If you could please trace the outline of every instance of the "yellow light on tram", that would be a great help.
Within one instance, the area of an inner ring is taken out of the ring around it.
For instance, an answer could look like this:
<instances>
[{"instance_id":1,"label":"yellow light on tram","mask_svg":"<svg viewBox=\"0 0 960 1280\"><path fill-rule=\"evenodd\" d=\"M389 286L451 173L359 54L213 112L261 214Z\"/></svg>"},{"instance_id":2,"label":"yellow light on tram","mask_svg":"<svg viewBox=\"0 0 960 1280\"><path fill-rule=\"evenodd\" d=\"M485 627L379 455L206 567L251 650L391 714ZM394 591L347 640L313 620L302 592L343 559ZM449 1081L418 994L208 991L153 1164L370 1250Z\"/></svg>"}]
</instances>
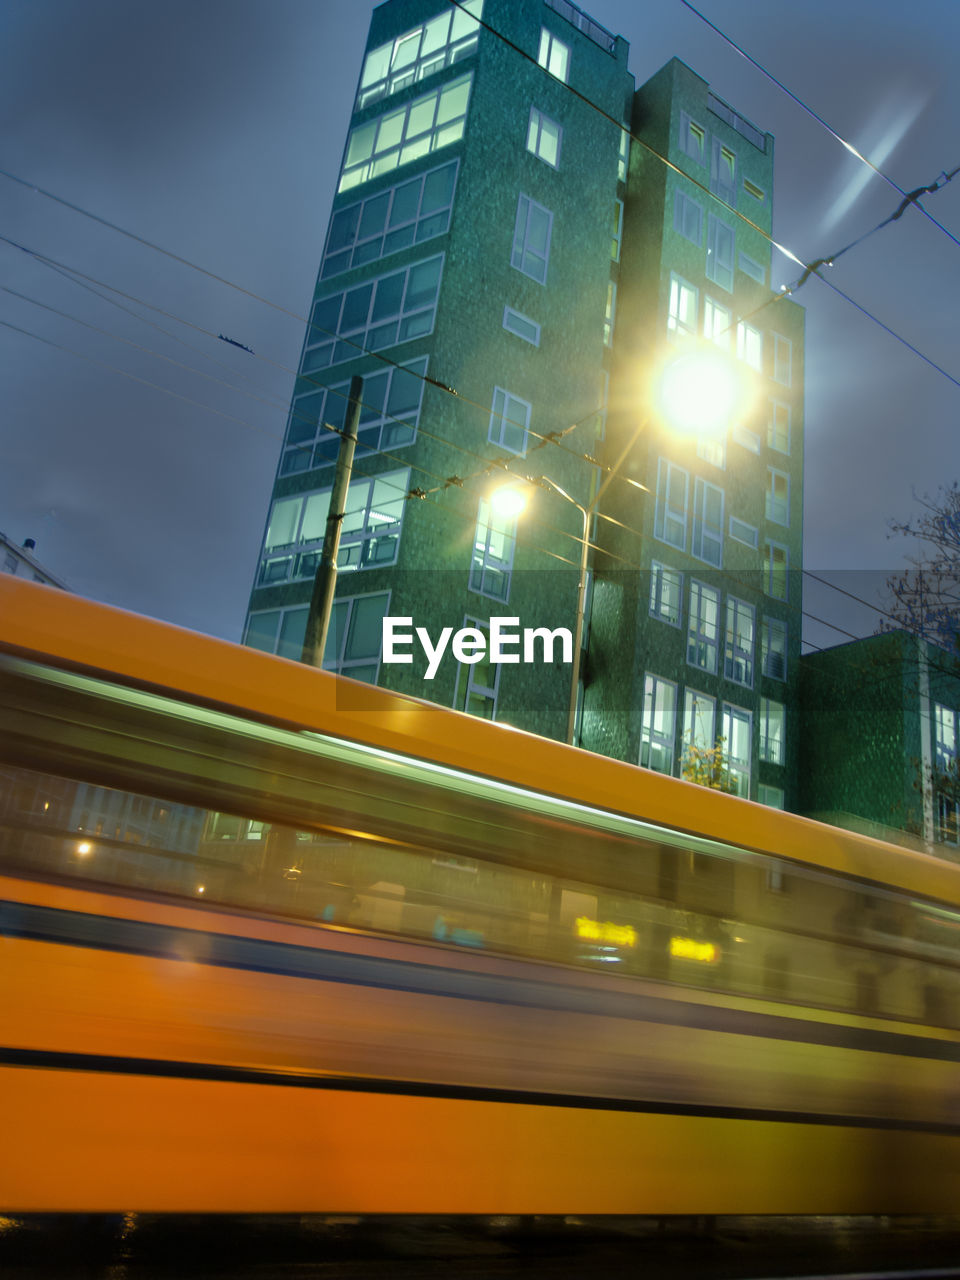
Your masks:
<instances>
[{"instance_id":1,"label":"yellow light on tram","mask_svg":"<svg viewBox=\"0 0 960 1280\"><path fill-rule=\"evenodd\" d=\"M204 894L205 890L205 885L198 885L196 892L200 895Z\"/></svg>"},{"instance_id":2,"label":"yellow light on tram","mask_svg":"<svg viewBox=\"0 0 960 1280\"><path fill-rule=\"evenodd\" d=\"M698 941L692 938L680 936L673 936L670 940L669 952L672 957L694 960L698 962L712 964L717 963L720 957L719 947L712 943Z\"/></svg>"},{"instance_id":3,"label":"yellow light on tram","mask_svg":"<svg viewBox=\"0 0 960 1280\"><path fill-rule=\"evenodd\" d=\"M78 855L84 857L88 855L92 852L93 847L91 843L86 841L82 841L77 844L76 851Z\"/></svg>"},{"instance_id":4,"label":"yellow light on tram","mask_svg":"<svg viewBox=\"0 0 960 1280\"><path fill-rule=\"evenodd\" d=\"M575 921L575 929L578 937L588 940L601 942L616 946L635 946L637 939L636 930L630 925L619 925L612 922L601 922L585 917L578 917Z\"/></svg>"}]
</instances>

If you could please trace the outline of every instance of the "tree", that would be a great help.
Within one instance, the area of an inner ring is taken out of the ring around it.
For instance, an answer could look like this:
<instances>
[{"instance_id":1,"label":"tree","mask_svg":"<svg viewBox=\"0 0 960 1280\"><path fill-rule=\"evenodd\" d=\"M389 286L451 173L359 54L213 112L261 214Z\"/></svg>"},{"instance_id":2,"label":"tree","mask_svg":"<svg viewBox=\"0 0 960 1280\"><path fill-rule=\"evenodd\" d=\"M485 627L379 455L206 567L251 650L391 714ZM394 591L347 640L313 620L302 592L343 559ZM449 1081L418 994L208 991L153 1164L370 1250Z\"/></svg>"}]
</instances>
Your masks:
<instances>
[{"instance_id":1,"label":"tree","mask_svg":"<svg viewBox=\"0 0 960 1280\"><path fill-rule=\"evenodd\" d=\"M893 598L889 612L895 625L937 645L949 652L954 659L960 659L960 483L954 482L951 486L941 488L935 496L926 495L920 500L922 511L916 518L907 522L891 521L891 533L913 539L921 545L921 553L907 559L911 568L889 578L887 584Z\"/></svg>"},{"instance_id":2,"label":"tree","mask_svg":"<svg viewBox=\"0 0 960 1280\"><path fill-rule=\"evenodd\" d=\"M684 780L729 794L738 794L737 784L724 759L724 750L725 738L719 735L713 747L700 747L692 744L687 746L684 751L681 764L681 773Z\"/></svg>"}]
</instances>

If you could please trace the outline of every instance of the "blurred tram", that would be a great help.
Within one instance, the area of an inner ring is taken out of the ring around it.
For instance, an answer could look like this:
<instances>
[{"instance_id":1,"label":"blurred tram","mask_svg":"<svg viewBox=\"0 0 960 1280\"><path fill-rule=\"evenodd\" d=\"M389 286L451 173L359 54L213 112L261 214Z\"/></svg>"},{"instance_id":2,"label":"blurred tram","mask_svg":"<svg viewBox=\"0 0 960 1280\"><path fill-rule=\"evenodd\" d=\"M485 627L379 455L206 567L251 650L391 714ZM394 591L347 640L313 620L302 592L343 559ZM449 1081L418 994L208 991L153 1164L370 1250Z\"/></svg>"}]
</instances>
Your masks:
<instances>
[{"instance_id":1,"label":"blurred tram","mask_svg":"<svg viewBox=\"0 0 960 1280\"><path fill-rule=\"evenodd\" d=\"M941 1213L960 1204L960 867L363 685L0 575L0 1079L3 1113L0 1207L7 1211L133 1211L511 1214Z\"/></svg>"}]
</instances>

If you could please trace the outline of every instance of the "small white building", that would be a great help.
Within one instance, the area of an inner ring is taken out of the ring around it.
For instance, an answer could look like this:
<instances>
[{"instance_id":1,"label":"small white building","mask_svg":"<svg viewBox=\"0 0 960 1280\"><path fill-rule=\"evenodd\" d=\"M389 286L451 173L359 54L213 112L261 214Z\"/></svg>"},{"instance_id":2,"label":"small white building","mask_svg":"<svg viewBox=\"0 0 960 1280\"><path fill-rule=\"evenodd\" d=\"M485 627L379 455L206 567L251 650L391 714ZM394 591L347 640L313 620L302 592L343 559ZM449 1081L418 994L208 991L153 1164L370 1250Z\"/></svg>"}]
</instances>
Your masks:
<instances>
[{"instance_id":1,"label":"small white building","mask_svg":"<svg viewBox=\"0 0 960 1280\"><path fill-rule=\"evenodd\" d=\"M29 537L19 546L0 531L0 571L12 574L32 581L54 586L61 589L69 590L66 584L43 566L34 556L35 540Z\"/></svg>"}]
</instances>

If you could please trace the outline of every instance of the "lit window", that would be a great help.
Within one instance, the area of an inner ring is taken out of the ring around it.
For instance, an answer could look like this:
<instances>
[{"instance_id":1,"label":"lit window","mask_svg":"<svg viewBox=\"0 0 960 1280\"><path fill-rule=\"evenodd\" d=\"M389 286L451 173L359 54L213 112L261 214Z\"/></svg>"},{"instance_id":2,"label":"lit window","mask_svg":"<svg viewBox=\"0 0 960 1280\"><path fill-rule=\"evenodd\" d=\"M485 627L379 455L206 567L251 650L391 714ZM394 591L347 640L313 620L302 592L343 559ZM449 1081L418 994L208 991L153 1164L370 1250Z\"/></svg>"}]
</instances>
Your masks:
<instances>
[{"instance_id":1,"label":"lit window","mask_svg":"<svg viewBox=\"0 0 960 1280\"><path fill-rule=\"evenodd\" d=\"M673 762L677 697L677 685L654 675L646 675L644 685L640 762L642 766L667 774L673 773Z\"/></svg>"},{"instance_id":2,"label":"lit window","mask_svg":"<svg viewBox=\"0 0 960 1280\"><path fill-rule=\"evenodd\" d=\"M487 500L480 500L478 518L473 548L469 584L470 590L505 603L509 595L511 574L516 538L516 520L493 512Z\"/></svg>"},{"instance_id":3,"label":"lit window","mask_svg":"<svg viewBox=\"0 0 960 1280\"><path fill-rule=\"evenodd\" d=\"M757 372L762 372L762 336L761 332L744 321L739 321L737 327L737 356Z\"/></svg>"},{"instance_id":4,"label":"lit window","mask_svg":"<svg viewBox=\"0 0 960 1280\"><path fill-rule=\"evenodd\" d=\"M776 400L770 400L767 436L767 442L768 446L784 454L790 454L790 436L791 414L790 406Z\"/></svg>"},{"instance_id":5,"label":"lit window","mask_svg":"<svg viewBox=\"0 0 960 1280\"><path fill-rule=\"evenodd\" d=\"M390 450L407 445L415 439L422 399L427 361L426 357L402 366L392 366L365 376L358 428L357 450ZM349 382L344 382L295 397L291 411L279 475L289 475L335 463L340 445L339 431L343 429L349 397Z\"/></svg>"},{"instance_id":6,"label":"lit window","mask_svg":"<svg viewBox=\"0 0 960 1280\"><path fill-rule=\"evenodd\" d=\"M747 687L753 687L754 648L755 642L755 611L752 606L733 597L727 599L726 616L724 674L727 679Z\"/></svg>"},{"instance_id":7,"label":"lit window","mask_svg":"<svg viewBox=\"0 0 960 1280\"><path fill-rule=\"evenodd\" d=\"M397 556L404 503L409 487L409 467L367 479L354 478L347 493L337 563L341 572L394 563ZM329 510L331 488L275 500L271 510L257 584L263 586L314 576L319 563Z\"/></svg>"},{"instance_id":8,"label":"lit window","mask_svg":"<svg viewBox=\"0 0 960 1280\"><path fill-rule=\"evenodd\" d=\"M320 277L325 279L445 233L449 227L458 162L452 161L445 165L378 193L365 200L336 210L332 216Z\"/></svg>"},{"instance_id":9,"label":"lit window","mask_svg":"<svg viewBox=\"0 0 960 1280\"><path fill-rule=\"evenodd\" d=\"M757 185L748 179L744 178L743 183L744 191L761 204L765 199L765 192Z\"/></svg>"},{"instance_id":10,"label":"lit window","mask_svg":"<svg viewBox=\"0 0 960 1280\"><path fill-rule=\"evenodd\" d=\"M949 770L953 768L957 757L958 729L958 712L943 704L933 703L934 744L936 768L940 770Z\"/></svg>"},{"instance_id":11,"label":"lit window","mask_svg":"<svg viewBox=\"0 0 960 1280\"><path fill-rule=\"evenodd\" d=\"M471 663L459 663L458 667L454 703L454 708L484 719L494 720L501 664L491 662L489 655L489 622L468 616L464 618L464 627L474 629L487 638L487 646L478 661Z\"/></svg>"},{"instance_id":12,"label":"lit window","mask_svg":"<svg viewBox=\"0 0 960 1280\"><path fill-rule=\"evenodd\" d=\"M651 587L649 611L652 617L675 626L679 626L681 614L682 573L653 561L651 565Z\"/></svg>"},{"instance_id":13,"label":"lit window","mask_svg":"<svg viewBox=\"0 0 960 1280\"><path fill-rule=\"evenodd\" d=\"M714 137L711 156L711 191L728 205L736 206L736 155L734 151L721 143L719 139Z\"/></svg>"},{"instance_id":14,"label":"lit window","mask_svg":"<svg viewBox=\"0 0 960 1280\"><path fill-rule=\"evenodd\" d=\"M772 764L783 765L785 757L784 739L785 735L785 711L784 704L761 696L760 703L760 732L759 755L760 760Z\"/></svg>"},{"instance_id":15,"label":"lit window","mask_svg":"<svg viewBox=\"0 0 960 1280\"><path fill-rule=\"evenodd\" d=\"M535 107L531 109L527 137L527 149L552 167L558 168L562 135L562 127Z\"/></svg>"},{"instance_id":16,"label":"lit window","mask_svg":"<svg viewBox=\"0 0 960 1280\"><path fill-rule=\"evenodd\" d=\"M741 271L759 283L764 285L766 277L766 273L764 265L748 255L741 250L739 257L739 264Z\"/></svg>"},{"instance_id":17,"label":"lit window","mask_svg":"<svg viewBox=\"0 0 960 1280\"><path fill-rule=\"evenodd\" d=\"M707 278L728 291L733 290L735 237L734 229L713 215L709 215L708 222L706 268Z\"/></svg>"},{"instance_id":18,"label":"lit window","mask_svg":"<svg viewBox=\"0 0 960 1280\"><path fill-rule=\"evenodd\" d=\"M526 451L531 405L497 386L494 392L488 436L490 442L517 454L522 454Z\"/></svg>"},{"instance_id":19,"label":"lit window","mask_svg":"<svg viewBox=\"0 0 960 1280\"><path fill-rule=\"evenodd\" d=\"M547 272L553 216L551 212L524 195L519 196L511 259L511 265L541 284L545 283Z\"/></svg>"},{"instance_id":20,"label":"lit window","mask_svg":"<svg viewBox=\"0 0 960 1280\"><path fill-rule=\"evenodd\" d=\"M370 120L350 131L338 193L412 162L461 139L464 133L472 76L466 75L443 85L431 92L383 115Z\"/></svg>"},{"instance_id":21,"label":"lit window","mask_svg":"<svg viewBox=\"0 0 960 1280\"><path fill-rule=\"evenodd\" d=\"M369 52L364 61L356 106L357 110L406 87L467 56L477 48L480 19L482 12L482 0L464 0L420 26Z\"/></svg>"},{"instance_id":22,"label":"lit window","mask_svg":"<svg viewBox=\"0 0 960 1280\"><path fill-rule=\"evenodd\" d=\"M698 290L675 274L671 273L668 318L667 326L668 332L695 335L697 330Z\"/></svg>"},{"instance_id":23,"label":"lit window","mask_svg":"<svg viewBox=\"0 0 960 1280\"><path fill-rule=\"evenodd\" d=\"M694 580L690 586L690 601L688 621L687 652L687 663L699 669L713 674L717 672L719 626L720 596L719 590Z\"/></svg>"},{"instance_id":24,"label":"lit window","mask_svg":"<svg viewBox=\"0 0 960 1280\"><path fill-rule=\"evenodd\" d=\"M758 548L759 530L755 527L731 515L729 522L729 534L731 538L755 550Z\"/></svg>"},{"instance_id":25,"label":"lit window","mask_svg":"<svg viewBox=\"0 0 960 1280\"><path fill-rule=\"evenodd\" d=\"M704 127L693 121L686 112L681 112L679 142L680 151L698 163L703 165L706 134Z\"/></svg>"},{"instance_id":26,"label":"lit window","mask_svg":"<svg viewBox=\"0 0 960 1280\"><path fill-rule=\"evenodd\" d=\"M622 128L620 132L620 138L618 158L618 181L625 182L627 178L631 137L627 129Z\"/></svg>"},{"instance_id":27,"label":"lit window","mask_svg":"<svg viewBox=\"0 0 960 1280\"><path fill-rule=\"evenodd\" d=\"M611 347L615 320L616 296L616 284L611 281L608 286L603 332L604 345Z\"/></svg>"},{"instance_id":28,"label":"lit window","mask_svg":"<svg viewBox=\"0 0 960 1280\"><path fill-rule=\"evenodd\" d=\"M540 338L540 326L525 316L509 307L505 307L503 317L503 328L535 346L539 346Z\"/></svg>"},{"instance_id":29,"label":"lit window","mask_svg":"<svg viewBox=\"0 0 960 1280\"><path fill-rule=\"evenodd\" d=\"M686 549L686 531L689 478L688 471L661 457L658 461L658 475L654 530L654 537L680 550Z\"/></svg>"},{"instance_id":30,"label":"lit window","mask_svg":"<svg viewBox=\"0 0 960 1280\"><path fill-rule=\"evenodd\" d=\"M709 297L704 298L704 337L725 350L729 350L732 321L732 312Z\"/></svg>"},{"instance_id":31,"label":"lit window","mask_svg":"<svg viewBox=\"0 0 960 1280\"><path fill-rule=\"evenodd\" d=\"M701 205L690 197L683 191L678 189L675 193L674 202L674 228L680 235L700 248L703 240L703 210Z\"/></svg>"},{"instance_id":32,"label":"lit window","mask_svg":"<svg viewBox=\"0 0 960 1280\"><path fill-rule=\"evenodd\" d=\"M773 599L786 600L788 595L788 565L789 561L788 550L785 546L767 540L764 545L764 560L763 565L764 589Z\"/></svg>"},{"instance_id":33,"label":"lit window","mask_svg":"<svg viewBox=\"0 0 960 1280\"><path fill-rule=\"evenodd\" d=\"M724 490L697 476L694 488L694 504L691 549L691 554L717 568L721 567L722 559Z\"/></svg>"},{"instance_id":34,"label":"lit window","mask_svg":"<svg viewBox=\"0 0 960 1280\"><path fill-rule=\"evenodd\" d=\"M761 662L764 676L783 681L786 677L787 651L787 624L782 620L765 616L762 621L761 638Z\"/></svg>"},{"instance_id":35,"label":"lit window","mask_svg":"<svg viewBox=\"0 0 960 1280\"><path fill-rule=\"evenodd\" d=\"M539 65L544 68L553 76L563 82L567 82L569 70L570 48L545 28L542 27L538 58Z\"/></svg>"},{"instance_id":36,"label":"lit window","mask_svg":"<svg viewBox=\"0 0 960 1280\"><path fill-rule=\"evenodd\" d=\"M774 338L774 380L786 386L791 386L792 347L790 341L775 333Z\"/></svg>"},{"instance_id":37,"label":"lit window","mask_svg":"<svg viewBox=\"0 0 960 1280\"><path fill-rule=\"evenodd\" d=\"M941 842L953 845L960 845L960 800L941 791L937 796L937 839Z\"/></svg>"},{"instance_id":38,"label":"lit window","mask_svg":"<svg viewBox=\"0 0 960 1280\"><path fill-rule=\"evenodd\" d=\"M614 201L613 233L611 243L611 257L614 262L620 262L624 207L623 201L618 199Z\"/></svg>"},{"instance_id":39,"label":"lit window","mask_svg":"<svg viewBox=\"0 0 960 1280\"><path fill-rule=\"evenodd\" d=\"M687 687L684 697L684 710L682 736L682 741L684 752L694 749L698 751L709 751L715 746L715 722L716 704L714 698Z\"/></svg>"},{"instance_id":40,"label":"lit window","mask_svg":"<svg viewBox=\"0 0 960 1280\"><path fill-rule=\"evenodd\" d=\"M342 292L319 298L314 305L301 370L305 374L358 357L368 351L376 351L432 332L443 264L441 255L385 276L368 281Z\"/></svg>"},{"instance_id":41,"label":"lit window","mask_svg":"<svg viewBox=\"0 0 960 1280\"><path fill-rule=\"evenodd\" d=\"M724 740L724 761L730 775L736 786L738 796L749 798L750 779L752 724L750 711L725 703L723 707L722 720L722 736Z\"/></svg>"},{"instance_id":42,"label":"lit window","mask_svg":"<svg viewBox=\"0 0 960 1280\"><path fill-rule=\"evenodd\" d=\"M697 440L697 456L703 460L721 469L725 468L726 452L726 436L720 437L700 435Z\"/></svg>"},{"instance_id":43,"label":"lit window","mask_svg":"<svg viewBox=\"0 0 960 1280\"><path fill-rule=\"evenodd\" d=\"M768 468L768 482L765 501L765 514L767 519L784 526L789 526L789 475L773 468Z\"/></svg>"}]
</instances>

